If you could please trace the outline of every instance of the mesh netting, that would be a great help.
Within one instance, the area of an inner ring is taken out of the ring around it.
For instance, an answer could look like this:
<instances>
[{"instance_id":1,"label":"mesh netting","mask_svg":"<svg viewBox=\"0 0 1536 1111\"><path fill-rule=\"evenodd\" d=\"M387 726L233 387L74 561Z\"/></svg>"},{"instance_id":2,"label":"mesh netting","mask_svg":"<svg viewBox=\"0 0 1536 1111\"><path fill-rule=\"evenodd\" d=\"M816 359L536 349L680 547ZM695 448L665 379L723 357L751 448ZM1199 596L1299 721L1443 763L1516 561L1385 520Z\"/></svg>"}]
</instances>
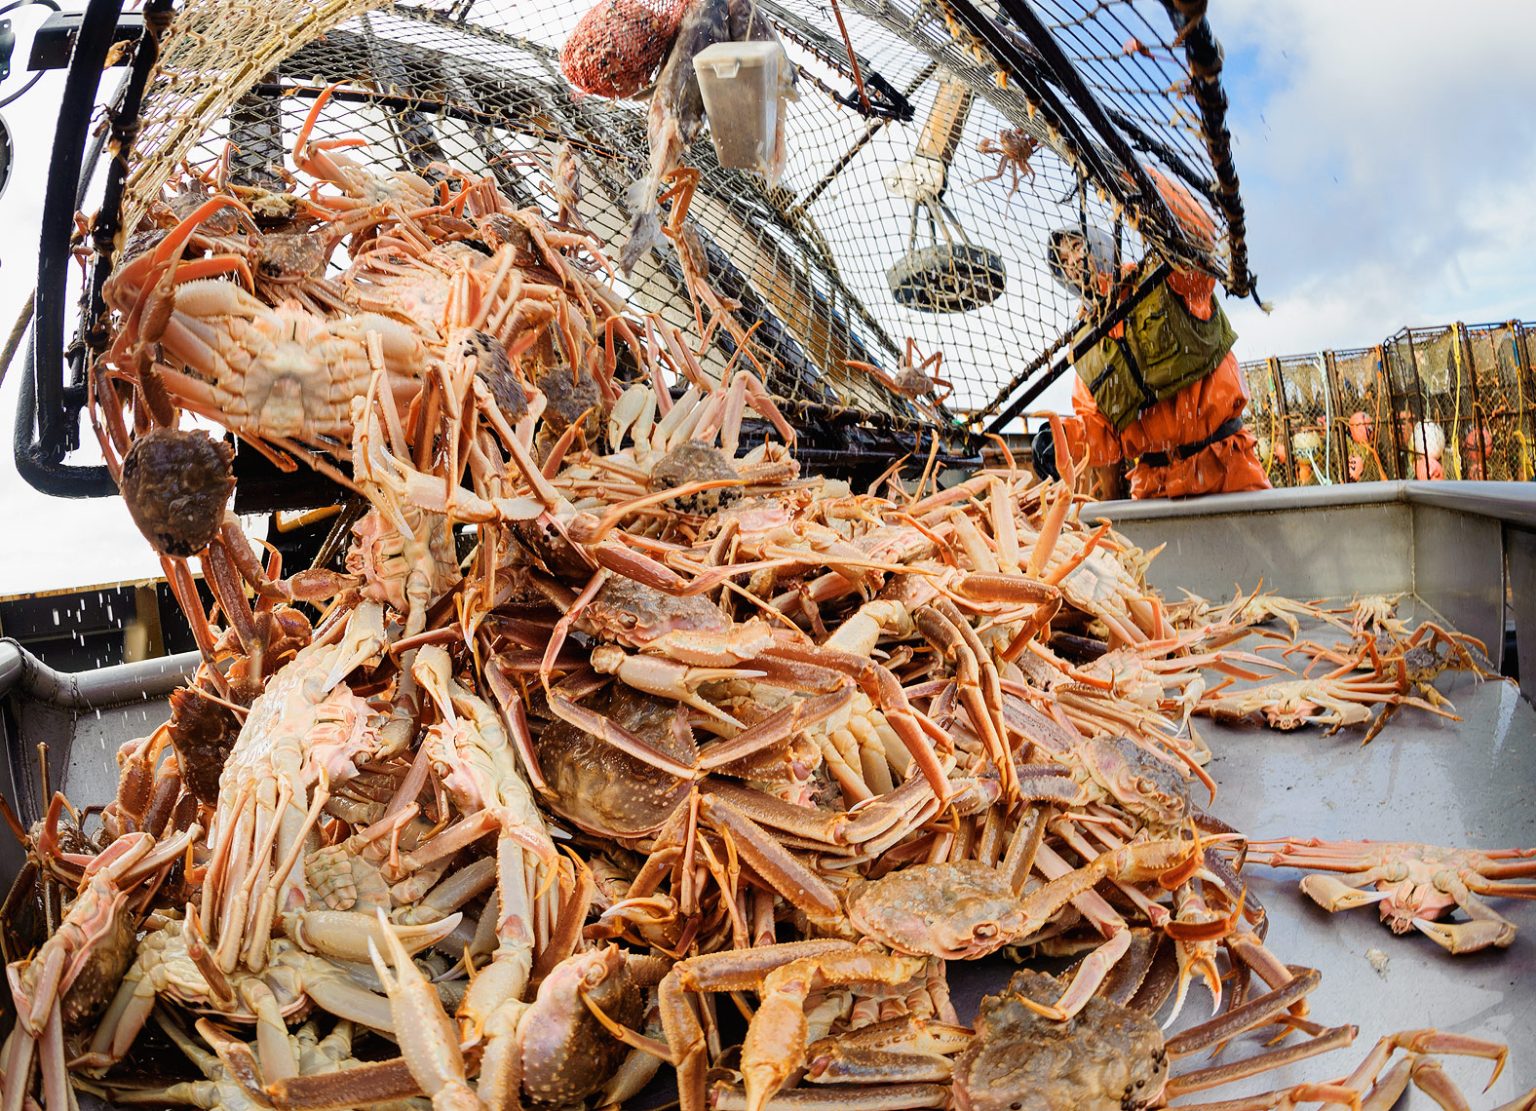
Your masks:
<instances>
[{"instance_id":1,"label":"mesh netting","mask_svg":"<svg viewBox=\"0 0 1536 1111\"><path fill-rule=\"evenodd\" d=\"M1351 481L1377 481L1401 477L1393 435L1391 392L1386 378L1382 350L1379 346L1330 352L1338 410L1344 421L1343 446L1346 453L1346 480Z\"/></svg>"},{"instance_id":2,"label":"mesh netting","mask_svg":"<svg viewBox=\"0 0 1536 1111\"><path fill-rule=\"evenodd\" d=\"M1513 322L1496 325L1471 326L1466 329L1466 340L1472 366L1479 423L1463 440L1462 452L1465 477L1473 480L1497 477L1529 482L1534 477L1532 452L1533 438L1536 434L1536 397L1523 327Z\"/></svg>"},{"instance_id":3,"label":"mesh netting","mask_svg":"<svg viewBox=\"0 0 1536 1111\"><path fill-rule=\"evenodd\" d=\"M1078 304L1049 274L1043 250L1052 229L1091 226L1109 232L1124 263L1151 249L1232 280L1234 242L1228 218L1235 191L1218 192L1187 62L1175 55L1169 10L1157 2L1049 3L1037 7L1048 33L1011 23L1001 11L918 0L845 0L838 9L847 39L820 0L756 0L799 69L799 98L787 107L787 168L778 183L720 166L708 137L693 143L683 161L701 172L687 215L704 248L714 291L737 304L735 338L749 328L771 392L801 413L857 414L896 431L979 424L1017 391L1019 370L1058 343L1076 319ZM378 172L408 168L431 178L444 163L471 174L492 174L508 196L557 215L556 154L568 148L580 175L580 217L617 255L630 223L626 192L647 166L646 104L575 93L560 71L560 49L589 8L586 1L532 4L522 0L453 0L386 7L361 0L283 4L193 0L177 13L147 87L123 210L129 230L184 166L211 167L229 148L234 182L274 187L306 115L327 84L340 84L319 115L315 137L363 139L349 154ZM687 330L695 318L670 245L644 258L621 289L635 308ZM1143 168L1176 182L1216 231L1208 242L1187 233ZM702 362L717 375L735 352L733 333L721 329Z\"/></svg>"},{"instance_id":4,"label":"mesh netting","mask_svg":"<svg viewBox=\"0 0 1536 1111\"><path fill-rule=\"evenodd\" d=\"M1405 329L1387 342L1386 347L1402 446L1417 459L1412 470L1415 477L1464 479L1462 460L1463 437L1472 429L1476 419L1472 375L1463 345L1460 324L1435 328ZM1439 470L1430 461L1438 456Z\"/></svg>"},{"instance_id":5,"label":"mesh netting","mask_svg":"<svg viewBox=\"0 0 1536 1111\"><path fill-rule=\"evenodd\" d=\"M1282 385L1284 424L1294 483L1298 485L1328 485L1340 480L1343 473L1342 446L1339 442L1340 422L1335 421L1334 400L1329 385L1326 361L1322 355L1310 356L1287 356L1278 360L1279 379Z\"/></svg>"},{"instance_id":6,"label":"mesh netting","mask_svg":"<svg viewBox=\"0 0 1536 1111\"><path fill-rule=\"evenodd\" d=\"M1533 371L1531 324L1509 323L1404 329L1379 346L1246 362L1241 364L1252 398L1246 418L1255 434L1272 482L1278 486L1405 478L1489 481L1529 481L1536 477L1536 375Z\"/></svg>"},{"instance_id":7,"label":"mesh netting","mask_svg":"<svg viewBox=\"0 0 1536 1111\"><path fill-rule=\"evenodd\" d=\"M1273 486L1282 486L1291 484L1284 414L1281 405L1279 384L1270 360L1256 360L1240 363L1250 400L1244 414L1245 420L1255 435L1259 457Z\"/></svg>"},{"instance_id":8,"label":"mesh netting","mask_svg":"<svg viewBox=\"0 0 1536 1111\"><path fill-rule=\"evenodd\" d=\"M181 160L257 81L298 50L351 17L378 5L376 0L286 0L279 5L261 0L185 0L177 13L176 32L162 37L130 162L132 169L124 196L122 226L135 228L151 203L179 170Z\"/></svg>"}]
</instances>

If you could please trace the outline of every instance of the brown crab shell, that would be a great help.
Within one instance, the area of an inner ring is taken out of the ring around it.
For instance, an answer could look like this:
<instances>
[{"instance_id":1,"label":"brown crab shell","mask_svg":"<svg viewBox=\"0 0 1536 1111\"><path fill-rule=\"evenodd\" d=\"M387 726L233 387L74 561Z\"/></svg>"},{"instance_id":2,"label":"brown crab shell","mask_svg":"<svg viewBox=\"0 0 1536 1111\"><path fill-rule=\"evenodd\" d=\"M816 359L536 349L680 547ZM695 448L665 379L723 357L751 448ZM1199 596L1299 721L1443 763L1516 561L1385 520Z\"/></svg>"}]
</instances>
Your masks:
<instances>
[{"instance_id":1,"label":"brown crab shell","mask_svg":"<svg viewBox=\"0 0 1536 1111\"><path fill-rule=\"evenodd\" d=\"M586 417L583 430L594 442L599 432L601 420L605 418L601 392L595 380L586 374L574 376L568 366L556 365L538 377L537 386L545 395L546 405L542 419L545 431L556 436L562 434L571 424Z\"/></svg>"},{"instance_id":2,"label":"brown crab shell","mask_svg":"<svg viewBox=\"0 0 1536 1111\"><path fill-rule=\"evenodd\" d=\"M1026 925L1017 898L1000 871L979 861L964 860L903 868L874 881L856 883L848 895L848 918L862 933L904 954L950 959L979 959L1018 938Z\"/></svg>"},{"instance_id":3,"label":"brown crab shell","mask_svg":"<svg viewBox=\"0 0 1536 1111\"><path fill-rule=\"evenodd\" d=\"M1189 780L1180 770L1125 736L1101 736L1084 741L1079 752L1091 774L1128 812L1155 828L1171 828L1183 821L1190 811Z\"/></svg>"},{"instance_id":4,"label":"brown crab shell","mask_svg":"<svg viewBox=\"0 0 1536 1111\"><path fill-rule=\"evenodd\" d=\"M690 439L674 447L651 469L650 484L653 491L671 489L698 482L739 478L738 473L730 458L719 448ZM741 487L729 486L704 490L668 499L666 506L686 514L705 516L729 507L741 497Z\"/></svg>"},{"instance_id":5,"label":"brown crab shell","mask_svg":"<svg viewBox=\"0 0 1536 1111\"><path fill-rule=\"evenodd\" d=\"M217 804L220 777L227 757L239 736L241 722L232 711L206 697L195 687L182 687L171 693L170 741L176 752L184 785L200 803L211 807Z\"/></svg>"},{"instance_id":6,"label":"brown crab shell","mask_svg":"<svg viewBox=\"0 0 1536 1111\"><path fill-rule=\"evenodd\" d=\"M594 1006L615 1022L634 1028L640 1027L645 1018L645 996L628 972L625 953L613 946L567 958L542 982L522 1034L522 1089L526 1101L542 1107L577 1107L606 1084L626 1058L629 1047L612 1036L591 1011Z\"/></svg>"},{"instance_id":7,"label":"brown crab shell","mask_svg":"<svg viewBox=\"0 0 1536 1111\"><path fill-rule=\"evenodd\" d=\"M153 429L136 439L123 459L119 485L132 520L158 553L174 557L190 557L205 549L217 535L224 519L225 508L235 485L232 471L233 447L200 431Z\"/></svg>"},{"instance_id":8,"label":"brown crab shell","mask_svg":"<svg viewBox=\"0 0 1536 1111\"><path fill-rule=\"evenodd\" d=\"M1054 1004L1066 987L1066 981L1027 969L1016 973L1003 993L984 998L975 1025L975 1037L955 1061L953 1090L958 1111L1130 1111L1154 1104L1162 1095L1167 1079L1168 1057L1162 1032L1152 1018L1096 996L1072 1019L1059 1023L1043 1017L1023 1003L1024 997L1040 1004Z\"/></svg>"},{"instance_id":9,"label":"brown crab shell","mask_svg":"<svg viewBox=\"0 0 1536 1111\"><path fill-rule=\"evenodd\" d=\"M653 767L559 718L542 731L537 745L540 770L550 787L549 807L587 832L600 836L635 838L654 833L681 804L692 784ZM585 703L681 762L690 763L698 756L681 704L641 693L616 682Z\"/></svg>"},{"instance_id":10,"label":"brown crab shell","mask_svg":"<svg viewBox=\"0 0 1536 1111\"><path fill-rule=\"evenodd\" d=\"M528 398L522 382L512 368L506 348L497 338L479 329L461 333L461 354L474 362L476 375L485 385L497 407L509 423L516 423L528 413Z\"/></svg>"},{"instance_id":11,"label":"brown crab shell","mask_svg":"<svg viewBox=\"0 0 1536 1111\"><path fill-rule=\"evenodd\" d=\"M126 907L120 907L112 916L110 925L92 949L89 958L62 999L60 1014L66 1030L80 1030L103 1012L114 997L136 954L136 926L133 915L127 912Z\"/></svg>"}]
</instances>

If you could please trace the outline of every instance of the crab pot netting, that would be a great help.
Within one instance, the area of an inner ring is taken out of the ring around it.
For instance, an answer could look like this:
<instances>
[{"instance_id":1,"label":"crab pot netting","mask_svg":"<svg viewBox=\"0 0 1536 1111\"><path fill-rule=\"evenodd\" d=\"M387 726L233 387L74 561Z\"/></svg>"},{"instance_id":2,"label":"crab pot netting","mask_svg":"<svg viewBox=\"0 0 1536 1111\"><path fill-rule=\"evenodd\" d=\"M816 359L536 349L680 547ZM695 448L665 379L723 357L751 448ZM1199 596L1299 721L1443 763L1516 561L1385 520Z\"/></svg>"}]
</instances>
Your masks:
<instances>
[{"instance_id":1,"label":"crab pot netting","mask_svg":"<svg viewBox=\"0 0 1536 1111\"><path fill-rule=\"evenodd\" d=\"M1528 339L1525 327L1513 321L1501 324L1473 325L1465 329L1466 343L1472 368L1479 419L1476 432L1463 439L1467 479L1530 481L1536 474L1532 450L1536 445L1536 394L1533 390L1532 367L1527 357Z\"/></svg>"},{"instance_id":2,"label":"crab pot netting","mask_svg":"<svg viewBox=\"0 0 1536 1111\"><path fill-rule=\"evenodd\" d=\"M1171 11L1156 2L1048 3L1036 8L1092 93L1143 152L1134 158L1173 179L1182 170L1217 229L1214 245L1187 236L1162 200L1127 192L1130 177L1096 139L1088 142L1078 107L1043 110L1027 78L999 81L1000 63L945 9L927 0L843 0L841 8L868 94L893 112L861 112L846 48L822 0L757 0L798 69L798 98L787 106L787 165L778 183L720 166L706 131L682 159L701 173L688 214L706 249L713 289L742 305L736 320L749 328L770 389L795 418L855 419L900 434L980 423L1008 400L1020 369L1053 346L1076 319L1077 302L1052 279L1043 252L1052 229L1088 225L1113 233L1124 261L1139 259L1148 246L1228 279L1232 244L1217 207L1186 64L1174 51ZM583 219L615 256L628 235L626 191L647 167L646 104L576 93L561 74L559 52L590 3L475 0L384 7L356 0L312 0L294 5L190 0L174 16L148 78L120 221L129 230L184 166L209 167L232 145L233 180L269 186L322 88L340 83L320 114L315 136L366 140L345 154L380 172L407 168L430 177L435 162L494 177L513 200L557 213L550 177L557 145L567 143L580 169ZM635 308L695 334L694 316L670 245L644 258L620 287ZM954 386L941 407L895 390L850 362L875 364L889 377L938 353L926 368ZM907 187L924 134L938 134L948 162L923 206ZM957 283L967 311L923 311L891 285L915 260L927 293L942 303ZM982 146L1015 128L1041 144L1018 174ZM723 329L702 362L718 375L735 351ZM986 260L980 271L936 273L933 259ZM993 10L987 25L1030 54L1029 44Z\"/></svg>"},{"instance_id":3,"label":"crab pot netting","mask_svg":"<svg viewBox=\"0 0 1536 1111\"><path fill-rule=\"evenodd\" d=\"M1445 438L1441 461L1446 479L1464 479L1463 452L1468 434L1474 430L1478 419L1473 375L1460 324L1441 327L1404 329L1385 344L1398 428L1399 447L1408 455L1406 469L1412 470L1412 456L1432 446L1433 433L1421 430L1436 425Z\"/></svg>"},{"instance_id":4,"label":"crab pot netting","mask_svg":"<svg viewBox=\"0 0 1536 1111\"><path fill-rule=\"evenodd\" d=\"M1444 479L1529 481L1536 477L1536 348L1529 323L1512 322L1405 329L1378 346L1251 361L1241 364L1251 399L1245 418L1255 434L1272 483L1279 485L1439 476L1414 458L1437 450Z\"/></svg>"},{"instance_id":5,"label":"crab pot netting","mask_svg":"<svg viewBox=\"0 0 1536 1111\"><path fill-rule=\"evenodd\" d=\"M1280 399L1280 386L1270 360L1252 360L1239 363L1250 401L1244 412L1244 420L1255 436L1260 459L1272 486L1291 485L1284 415Z\"/></svg>"},{"instance_id":6,"label":"crab pot netting","mask_svg":"<svg viewBox=\"0 0 1536 1111\"><path fill-rule=\"evenodd\" d=\"M1347 458L1358 457L1358 478L1354 469L1346 472L1351 481L1372 481L1401 478L1402 472L1394 439L1391 394L1386 375L1382 347L1370 347L1329 352L1337 408L1335 418L1343 423L1343 446ZM1351 435L1350 422L1356 413L1364 414L1366 431L1362 441Z\"/></svg>"}]
</instances>

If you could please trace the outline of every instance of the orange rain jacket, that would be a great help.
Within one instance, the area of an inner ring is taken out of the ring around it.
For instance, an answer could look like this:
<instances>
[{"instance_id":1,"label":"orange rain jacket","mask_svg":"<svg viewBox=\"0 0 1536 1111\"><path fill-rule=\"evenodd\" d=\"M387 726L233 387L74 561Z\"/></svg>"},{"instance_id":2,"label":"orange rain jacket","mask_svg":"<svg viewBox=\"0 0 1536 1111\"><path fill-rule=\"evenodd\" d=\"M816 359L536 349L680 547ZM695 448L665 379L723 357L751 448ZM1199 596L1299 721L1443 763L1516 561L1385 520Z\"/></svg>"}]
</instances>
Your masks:
<instances>
[{"instance_id":1,"label":"orange rain jacket","mask_svg":"<svg viewBox=\"0 0 1536 1111\"><path fill-rule=\"evenodd\" d=\"M1130 494L1135 499L1182 497L1268 489L1270 484L1258 456L1255 438L1247 427L1181 461L1172 455L1179 447L1206 439L1229 419L1242 417L1249 396L1234 353L1228 352L1215 371L1172 396L1147 408L1119 435L1097 408L1086 384L1074 375L1073 405L1087 445L1090 466L1105 467L1151 452L1169 454L1169 465L1154 467L1137 461L1129 473ZM1215 278L1194 270L1174 270L1166 281L1197 319L1208 320L1214 310ZM1201 238L1209 239L1215 232L1208 216L1182 189L1151 171L1175 214ZM1123 334L1123 323L1109 333L1116 338Z\"/></svg>"}]
</instances>

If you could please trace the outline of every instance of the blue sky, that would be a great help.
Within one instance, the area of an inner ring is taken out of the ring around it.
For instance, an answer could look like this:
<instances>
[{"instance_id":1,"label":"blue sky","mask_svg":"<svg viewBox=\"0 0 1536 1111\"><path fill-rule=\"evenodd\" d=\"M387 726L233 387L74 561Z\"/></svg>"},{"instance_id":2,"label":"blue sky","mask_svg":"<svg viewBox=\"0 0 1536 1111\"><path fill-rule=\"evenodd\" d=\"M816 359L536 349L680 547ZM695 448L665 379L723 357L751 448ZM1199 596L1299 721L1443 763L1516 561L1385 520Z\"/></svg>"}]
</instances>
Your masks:
<instances>
[{"instance_id":1,"label":"blue sky","mask_svg":"<svg viewBox=\"0 0 1536 1111\"><path fill-rule=\"evenodd\" d=\"M1240 334L1239 354L1250 357L1371 344L1405 325L1536 316L1536 257L1529 248L1536 221L1536 66L1532 65L1536 6L1490 1L1457 7L1415 2L1292 0L1285 3L1212 3L1210 17L1226 52L1236 158L1249 215L1251 255L1262 295L1275 306L1268 317L1251 305L1228 304Z\"/></svg>"}]
</instances>

